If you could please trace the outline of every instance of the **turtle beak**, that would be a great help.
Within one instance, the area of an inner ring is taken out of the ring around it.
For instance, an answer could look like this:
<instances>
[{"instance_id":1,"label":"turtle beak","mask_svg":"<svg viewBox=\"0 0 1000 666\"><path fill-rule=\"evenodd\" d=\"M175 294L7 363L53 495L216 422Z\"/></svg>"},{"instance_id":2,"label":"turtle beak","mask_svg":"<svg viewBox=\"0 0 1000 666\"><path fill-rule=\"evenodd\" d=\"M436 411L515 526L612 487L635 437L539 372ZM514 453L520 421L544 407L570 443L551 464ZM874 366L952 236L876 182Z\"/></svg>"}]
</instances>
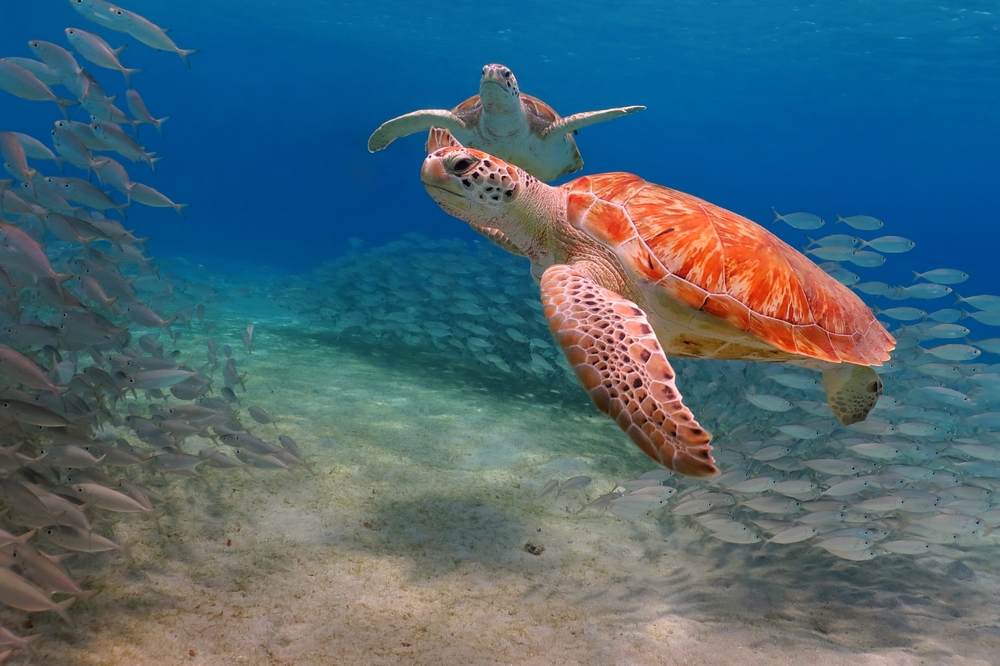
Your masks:
<instances>
[{"instance_id":1,"label":"turtle beak","mask_svg":"<svg viewBox=\"0 0 1000 666\"><path fill-rule=\"evenodd\" d=\"M438 153L443 151L438 151L426 157L421 170L421 181L432 198L443 206L460 211L471 211L471 204L465 196L465 192L460 178L450 173L445 169L442 157Z\"/></svg>"}]
</instances>

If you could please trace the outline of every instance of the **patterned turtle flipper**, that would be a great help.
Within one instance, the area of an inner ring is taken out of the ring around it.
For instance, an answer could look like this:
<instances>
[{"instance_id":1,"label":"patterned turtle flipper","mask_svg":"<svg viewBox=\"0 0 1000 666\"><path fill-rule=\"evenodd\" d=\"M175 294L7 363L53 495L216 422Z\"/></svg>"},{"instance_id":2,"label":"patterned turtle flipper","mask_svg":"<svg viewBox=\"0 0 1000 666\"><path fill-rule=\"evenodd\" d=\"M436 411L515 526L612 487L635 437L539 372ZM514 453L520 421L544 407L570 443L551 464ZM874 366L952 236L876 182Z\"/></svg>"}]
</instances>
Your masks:
<instances>
[{"instance_id":1,"label":"patterned turtle flipper","mask_svg":"<svg viewBox=\"0 0 1000 666\"><path fill-rule=\"evenodd\" d=\"M543 307L551 330L578 379L599 410L614 420L646 455L665 467L687 476L702 477L714 475L718 470L711 455L711 435L700 426L684 403L674 381L675 375L643 311L632 302L602 287L591 278L586 264L563 265L555 264L544 270L540 284Z\"/></svg>"},{"instance_id":2,"label":"patterned turtle flipper","mask_svg":"<svg viewBox=\"0 0 1000 666\"><path fill-rule=\"evenodd\" d=\"M879 376L871 367L855 365L845 363L831 367L823 371L824 387L827 393L828 405L840 422L844 425L850 425L864 420L874 407L882 393L883 384Z\"/></svg>"},{"instance_id":3,"label":"patterned turtle flipper","mask_svg":"<svg viewBox=\"0 0 1000 666\"><path fill-rule=\"evenodd\" d=\"M568 133L573 132L583 127L607 121L625 115L631 114L645 109L645 106L630 106L624 107L577 113L557 120L544 130L543 138L548 139L552 137L561 137Z\"/></svg>"},{"instance_id":4,"label":"patterned turtle flipper","mask_svg":"<svg viewBox=\"0 0 1000 666\"><path fill-rule=\"evenodd\" d=\"M449 130L451 133L467 130L465 123L455 114L448 110L431 110L416 111L390 120L382 124L369 138L368 147L369 151L373 153L383 149L397 138L418 132L428 130L432 127L438 127Z\"/></svg>"}]
</instances>

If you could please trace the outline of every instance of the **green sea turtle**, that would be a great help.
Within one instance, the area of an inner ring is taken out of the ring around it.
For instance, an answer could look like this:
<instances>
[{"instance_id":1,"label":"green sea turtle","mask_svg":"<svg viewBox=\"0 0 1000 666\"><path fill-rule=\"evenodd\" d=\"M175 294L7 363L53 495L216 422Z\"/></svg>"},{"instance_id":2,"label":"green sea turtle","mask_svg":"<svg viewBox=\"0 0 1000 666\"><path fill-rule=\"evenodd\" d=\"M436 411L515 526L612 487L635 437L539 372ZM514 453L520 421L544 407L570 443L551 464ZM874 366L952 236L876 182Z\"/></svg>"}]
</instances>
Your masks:
<instances>
[{"instance_id":1,"label":"green sea turtle","mask_svg":"<svg viewBox=\"0 0 1000 666\"><path fill-rule=\"evenodd\" d=\"M480 83L480 94L466 100L451 110L435 109L420 110L389 120L378 128L369 139L368 147L371 153L381 150L397 138L434 127L445 128L464 145L483 150L516 164L540 180L547 182L582 168L583 162L573 136L580 128L643 110L645 106L632 106L579 113L562 118L548 105L536 98L520 92L516 79L510 69L500 64L489 64L484 67ZM428 144L428 152L436 147Z\"/></svg>"},{"instance_id":2,"label":"green sea turtle","mask_svg":"<svg viewBox=\"0 0 1000 666\"><path fill-rule=\"evenodd\" d=\"M540 287L545 316L573 371L600 411L615 420L644 453L664 466L692 477L716 474L710 437L683 403L667 356L787 362L822 371L829 407L844 425L864 420L882 392L882 383L873 368L887 360L896 343L859 298L800 253L752 221L693 196L657 185L628 173L607 173L582 177L558 187L546 185L519 168L483 152L463 147L439 130L433 143L444 146L426 157L420 177L429 194L447 212L462 219L509 251L525 256Z\"/></svg>"}]
</instances>

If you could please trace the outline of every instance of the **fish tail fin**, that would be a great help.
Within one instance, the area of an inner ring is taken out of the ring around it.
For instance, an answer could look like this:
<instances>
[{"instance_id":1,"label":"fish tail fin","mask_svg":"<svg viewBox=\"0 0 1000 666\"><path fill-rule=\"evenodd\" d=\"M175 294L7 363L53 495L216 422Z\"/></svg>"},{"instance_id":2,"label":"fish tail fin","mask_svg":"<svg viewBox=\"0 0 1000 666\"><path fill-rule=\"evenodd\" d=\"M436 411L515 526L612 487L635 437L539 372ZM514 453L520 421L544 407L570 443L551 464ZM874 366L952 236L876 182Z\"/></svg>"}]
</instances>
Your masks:
<instances>
[{"instance_id":1,"label":"fish tail fin","mask_svg":"<svg viewBox=\"0 0 1000 666\"><path fill-rule=\"evenodd\" d=\"M66 120L69 120L68 107L73 106L78 106L80 101L61 98L55 98L55 101L60 108Z\"/></svg>"},{"instance_id":2,"label":"fish tail fin","mask_svg":"<svg viewBox=\"0 0 1000 666\"><path fill-rule=\"evenodd\" d=\"M780 220L782 216L778 213L774 207L770 207L773 214L774 212L775 218L776 219L772 220L772 224Z\"/></svg>"},{"instance_id":3,"label":"fish tail fin","mask_svg":"<svg viewBox=\"0 0 1000 666\"><path fill-rule=\"evenodd\" d=\"M182 219L186 219L183 212L183 209L190 206L190 204L174 204L173 207L177 213L181 216Z\"/></svg>"},{"instance_id":4,"label":"fish tail fin","mask_svg":"<svg viewBox=\"0 0 1000 666\"><path fill-rule=\"evenodd\" d=\"M101 592L101 590L86 590L75 596L75 597L86 605L89 610L90 607L87 602L93 597Z\"/></svg>"},{"instance_id":5,"label":"fish tail fin","mask_svg":"<svg viewBox=\"0 0 1000 666\"><path fill-rule=\"evenodd\" d=\"M66 610L76 601L76 597L71 597L61 602L55 604L52 610L56 612L72 627L74 627L74 625Z\"/></svg>"},{"instance_id":6,"label":"fish tail fin","mask_svg":"<svg viewBox=\"0 0 1000 666\"><path fill-rule=\"evenodd\" d=\"M37 533L37 529L33 529L29 531L16 537L14 541L20 544L24 544L30 539Z\"/></svg>"},{"instance_id":7,"label":"fish tail fin","mask_svg":"<svg viewBox=\"0 0 1000 666\"><path fill-rule=\"evenodd\" d=\"M178 49L178 54L190 70L191 64L190 66L189 56L199 53L201 51L198 49Z\"/></svg>"},{"instance_id":8,"label":"fish tail fin","mask_svg":"<svg viewBox=\"0 0 1000 666\"><path fill-rule=\"evenodd\" d=\"M845 220L840 214L836 213L835 214L836 218L837 218L834 223L834 224L842 222L846 221Z\"/></svg>"},{"instance_id":9,"label":"fish tail fin","mask_svg":"<svg viewBox=\"0 0 1000 666\"><path fill-rule=\"evenodd\" d=\"M145 158L147 163L152 171L155 172L155 163L163 160L163 157L153 157L154 153L148 153Z\"/></svg>"},{"instance_id":10,"label":"fish tail fin","mask_svg":"<svg viewBox=\"0 0 1000 666\"><path fill-rule=\"evenodd\" d=\"M914 282L922 277L922 274L921 274L916 271L911 270L914 276L913 282L914 280Z\"/></svg>"},{"instance_id":11,"label":"fish tail fin","mask_svg":"<svg viewBox=\"0 0 1000 666\"><path fill-rule=\"evenodd\" d=\"M125 68L123 67L121 71L125 79L127 86L131 87L130 79L132 75L137 74L142 72L143 70L139 68Z\"/></svg>"},{"instance_id":12,"label":"fish tail fin","mask_svg":"<svg viewBox=\"0 0 1000 666\"><path fill-rule=\"evenodd\" d=\"M27 652L33 657L36 655L33 643L40 639L43 634L35 634L22 637L19 646Z\"/></svg>"},{"instance_id":13,"label":"fish tail fin","mask_svg":"<svg viewBox=\"0 0 1000 666\"><path fill-rule=\"evenodd\" d=\"M154 119L152 123L162 137L163 133L161 125L171 118L168 116L158 119Z\"/></svg>"}]
</instances>

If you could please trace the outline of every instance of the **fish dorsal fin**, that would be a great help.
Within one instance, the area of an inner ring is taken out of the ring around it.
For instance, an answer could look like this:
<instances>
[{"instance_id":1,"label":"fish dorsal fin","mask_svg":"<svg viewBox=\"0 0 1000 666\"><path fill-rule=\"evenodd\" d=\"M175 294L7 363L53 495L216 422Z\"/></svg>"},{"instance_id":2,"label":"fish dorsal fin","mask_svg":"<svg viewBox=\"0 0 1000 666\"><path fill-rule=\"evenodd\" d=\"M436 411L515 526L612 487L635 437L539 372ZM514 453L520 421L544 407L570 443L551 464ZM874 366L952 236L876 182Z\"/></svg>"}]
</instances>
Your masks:
<instances>
[{"instance_id":1,"label":"fish dorsal fin","mask_svg":"<svg viewBox=\"0 0 1000 666\"><path fill-rule=\"evenodd\" d=\"M428 139L425 146L428 153L433 152L442 148L451 146L458 147L463 147L461 143L447 130L436 127L432 127L429 131Z\"/></svg>"}]
</instances>

